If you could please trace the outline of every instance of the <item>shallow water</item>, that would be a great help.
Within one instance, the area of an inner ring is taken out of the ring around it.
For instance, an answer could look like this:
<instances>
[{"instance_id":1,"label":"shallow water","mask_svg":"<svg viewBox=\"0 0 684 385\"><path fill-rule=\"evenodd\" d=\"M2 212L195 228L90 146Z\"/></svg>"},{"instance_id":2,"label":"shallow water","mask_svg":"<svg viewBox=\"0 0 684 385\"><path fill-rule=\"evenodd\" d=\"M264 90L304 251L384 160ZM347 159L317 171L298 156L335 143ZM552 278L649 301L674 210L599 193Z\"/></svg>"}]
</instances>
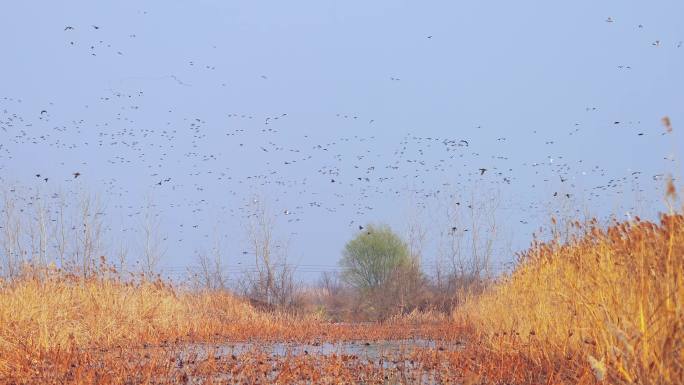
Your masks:
<instances>
[{"instance_id":1,"label":"shallow water","mask_svg":"<svg viewBox=\"0 0 684 385\"><path fill-rule=\"evenodd\" d=\"M414 376L411 382L403 382L419 385L435 385L443 383L438 376L430 370L421 369L421 364L410 359L412 352L418 350L434 350L447 352L463 349L464 343L457 341L437 341L425 339L408 339L406 340L350 341L332 343L330 342L311 344L294 343L242 342L229 342L217 344L187 344L182 348L178 358L182 360L189 358L202 359L211 354L215 356L228 358L232 356L237 362L241 362L241 357L264 357L263 362L273 369L269 374L269 382L277 377L279 370L275 369L277 362L288 361L288 357L300 357L304 355L318 357L335 355L339 357L345 356L362 365L369 364L377 370L388 370L388 375L394 373L395 380L400 373L409 373L413 372ZM244 378L227 372L213 373L213 378L228 383L244 383ZM191 384L203 384L207 381L205 377L191 377ZM315 384L312 382L300 381L301 384ZM391 381L386 384L398 383Z\"/></svg>"},{"instance_id":2,"label":"shallow water","mask_svg":"<svg viewBox=\"0 0 684 385\"><path fill-rule=\"evenodd\" d=\"M288 343L238 342L233 342L218 344L188 344L185 350L201 354L211 351L215 354L222 355L240 355L247 352L257 351L262 352L274 357L283 357L306 354L315 355L331 355L331 354L356 356L363 359L376 360L381 358L402 356L415 349L457 350L462 348L462 344L458 342L445 342L423 339L405 340L357 341L338 342L334 343L329 342L314 344Z\"/></svg>"}]
</instances>

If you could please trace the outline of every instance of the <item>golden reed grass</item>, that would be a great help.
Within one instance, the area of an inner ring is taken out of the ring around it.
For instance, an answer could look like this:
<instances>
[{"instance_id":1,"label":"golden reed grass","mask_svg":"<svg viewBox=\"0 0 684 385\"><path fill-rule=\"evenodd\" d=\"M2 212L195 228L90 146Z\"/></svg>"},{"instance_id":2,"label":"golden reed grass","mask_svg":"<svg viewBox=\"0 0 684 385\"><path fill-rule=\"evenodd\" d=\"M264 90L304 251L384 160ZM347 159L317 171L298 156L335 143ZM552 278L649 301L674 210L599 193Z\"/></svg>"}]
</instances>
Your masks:
<instances>
[{"instance_id":1,"label":"golden reed grass","mask_svg":"<svg viewBox=\"0 0 684 385\"><path fill-rule=\"evenodd\" d=\"M17 355L30 356L62 351L75 347L103 349L121 347L132 348L179 341L202 340L219 337L241 339L253 336L283 335L291 317L282 314L258 312L245 302L225 293L215 292L210 293L184 292L159 282L147 282L125 283L115 279L96 278L84 280L56 271L43 272L38 276L0 284L0 373L9 369Z\"/></svg>"},{"instance_id":2,"label":"golden reed grass","mask_svg":"<svg viewBox=\"0 0 684 385\"><path fill-rule=\"evenodd\" d=\"M416 314L395 318L382 324L334 324L322 321L313 315L295 315L274 311L259 311L245 301L224 292L201 292L185 290L157 281L136 280L127 282L107 276L107 272L86 280L58 269L29 269L23 278L9 282L0 282L0 383L177 383L176 379L201 368L208 358L182 368L170 363L195 343L223 343L249 340L256 348L270 341L304 343L319 345L324 342L421 338L457 339L462 333L438 315ZM257 368L249 368L249 353L239 359L246 374Z\"/></svg>"},{"instance_id":3,"label":"golden reed grass","mask_svg":"<svg viewBox=\"0 0 684 385\"><path fill-rule=\"evenodd\" d=\"M254 383L325 383L410 384L425 383L425 376L435 383L588 384L605 383L684 384L684 215L673 211L661 216L659 224L635 219L602 229L595 221L584 225L573 223L575 237L565 240L536 241L522 256L516 269L480 295L468 298L449 320L436 313L414 313L381 323L331 324L312 316L260 311L228 293L187 291L158 281L137 279L125 282L106 271L88 280L52 268L29 271L21 279L0 283L0 384L188 383L197 380L204 383ZM462 349L415 349L404 356L373 361L359 356L301 354L273 357L264 342L273 341L312 344L350 340L408 339L422 338L445 342L467 340ZM188 360L188 349L194 343L213 342L219 345L228 341L252 341L255 349L235 355L200 354ZM667 194L674 198L675 191L670 183Z\"/></svg>"},{"instance_id":4,"label":"golden reed grass","mask_svg":"<svg viewBox=\"0 0 684 385\"><path fill-rule=\"evenodd\" d=\"M535 242L530 250L521 255L519 264L512 274L503 278L483 295L469 299L465 305L454 313L455 318L471 324L486 336L488 343L495 351L506 352L517 351L539 365L561 365L574 372L579 382L583 372L594 376L596 380L612 383L683 384L684 378L684 216L672 211L661 216L659 224L637 220L612 225L603 231L595 221L585 225L573 224L579 235L564 243L556 239L546 242ZM667 194L674 199L674 190L671 183Z\"/></svg>"}]
</instances>

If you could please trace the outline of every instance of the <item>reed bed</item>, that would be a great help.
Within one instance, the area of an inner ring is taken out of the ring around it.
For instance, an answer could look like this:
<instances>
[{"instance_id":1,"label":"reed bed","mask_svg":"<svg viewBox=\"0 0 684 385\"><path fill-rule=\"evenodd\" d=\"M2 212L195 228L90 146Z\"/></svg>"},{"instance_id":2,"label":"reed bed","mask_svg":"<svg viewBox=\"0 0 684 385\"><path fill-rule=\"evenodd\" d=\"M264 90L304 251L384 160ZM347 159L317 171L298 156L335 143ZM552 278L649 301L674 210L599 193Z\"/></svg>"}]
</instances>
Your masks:
<instances>
[{"instance_id":1,"label":"reed bed","mask_svg":"<svg viewBox=\"0 0 684 385\"><path fill-rule=\"evenodd\" d=\"M310 315L297 315L276 311L257 310L245 301L225 292L215 291L198 292L179 289L159 281L140 279L124 282L117 278L102 276L85 279L54 269L30 270L19 280L0 283L0 383L153 383L157 382L174 383L183 372L168 363L193 344L205 342L220 343L246 341L257 347L270 341L302 343L317 345L325 342L395 340L415 338L455 339L462 334L446 321L443 315L414 313L405 317L396 317L383 323L330 323ZM248 353L240 359L251 362Z\"/></svg>"},{"instance_id":2,"label":"reed bed","mask_svg":"<svg viewBox=\"0 0 684 385\"><path fill-rule=\"evenodd\" d=\"M454 385L499 384L566 384L567 378L550 368L535 366L518 354L497 354L479 344L461 350L437 349L414 349L377 359L351 354L337 354L315 355L304 353L281 355L274 355L256 345L252 350L239 354L222 354L217 351L196 351L180 350L176 347L143 350L123 349L108 351L63 352L42 360L31 366L23 366L22 372L15 372L6 377L7 383L18 384L40 383L45 384L110 384L289 384L308 385L312 384L421 385L450 384ZM587 385L597 383L589 372L578 382Z\"/></svg>"},{"instance_id":3,"label":"reed bed","mask_svg":"<svg viewBox=\"0 0 684 385\"><path fill-rule=\"evenodd\" d=\"M136 347L194 338L203 338L220 333L232 334L246 325L260 328L265 334L283 326L277 316L257 312L246 303L224 293L182 293L161 282L150 282L124 283L118 280L98 278L83 280L55 271L47 273L4 284L0 288L0 371L8 369L12 364L12 356L19 353L29 356L64 350L71 347L90 348Z\"/></svg>"},{"instance_id":4,"label":"reed bed","mask_svg":"<svg viewBox=\"0 0 684 385\"><path fill-rule=\"evenodd\" d=\"M600 227L596 221L571 224L571 235L562 240L557 230L550 241L535 241L530 249L521 255L517 268L477 296L470 297L449 317L437 312L416 312L373 323L332 323L314 316L256 309L244 300L222 291L191 291L142 277L123 281L116 272L106 270L88 279L53 269L29 270L21 279L0 283L0 383L19 384L163 384L191 383L270 384L601 384L684 384L684 215L673 211L661 216L659 223L636 220ZM309 346L347 341L409 340L424 339L435 342L435 348L414 347L398 355L370 358L355 354L309 354L305 351L280 356L268 350L269 342L286 342ZM238 341L249 342L250 350L227 354L196 346L219 345Z\"/></svg>"},{"instance_id":5,"label":"reed bed","mask_svg":"<svg viewBox=\"0 0 684 385\"><path fill-rule=\"evenodd\" d=\"M492 349L499 352L518 352L540 366L566 366L579 379L588 365L596 379L610 383L669 384L683 384L684 378L684 215L671 212L661 216L659 224L637 220L614 224L602 230L595 221L582 225L576 222L572 225L577 235L562 243L558 235L549 242L537 242L521 256L519 265L511 275L503 278L483 295L470 298L467 304L453 314L456 319L476 326Z\"/></svg>"}]
</instances>

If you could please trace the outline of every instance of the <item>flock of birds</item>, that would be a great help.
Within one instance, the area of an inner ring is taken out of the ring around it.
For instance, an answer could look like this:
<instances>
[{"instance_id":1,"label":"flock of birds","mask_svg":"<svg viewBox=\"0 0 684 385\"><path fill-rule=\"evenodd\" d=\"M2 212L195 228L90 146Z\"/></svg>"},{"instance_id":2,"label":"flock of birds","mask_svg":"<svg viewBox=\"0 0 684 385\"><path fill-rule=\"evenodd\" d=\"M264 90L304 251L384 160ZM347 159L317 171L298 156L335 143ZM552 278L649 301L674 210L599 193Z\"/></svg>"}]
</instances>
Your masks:
<instances>
[{"instance_id":1,"label":"flock of birds","mask_svg":"<svg viewBox=\"0 0 684 385\"><path fill-rule=\"evenodd\" d=\"M644 194L649 182L662 183L663 174L631 169L617 175L608 165L562 154L570 140L577 145L592 139L601 107L589 106L582 113L590 123L574 122L550 134L533 131L486 139L484 126L462 129L463 135L437 136L412 133L398 135L382 130L383 117L341 112L329 115L330 123L346 129L347 136L295 130L289 120L307 118L289 111L269 114L224 112L206 118L170 107L163 116L149 117L153 124L138 123L150 100L142 86L135 90L106 90L96 102L89 103L82 117L63 115L57 103L36 107L32 101L8 96L0 96L0 181L5 187L23 183L28 188L10 188L23 209L35 204L39 192L52 189L49 198L56 201L85 189L100 193L108 204L104 211L113 219L108 226L135 237L140 221L151 209L164 223L164 240L176 250L184 243L191 249L213 236L217 223L237 229L254 215L254 206L262 201L293 237L326 227L333 221L344 223L348 230L363 230L367 222L379 221L409 200L423 211L447 202L466 209L476 204L473 192L500 192L500 205L511 226L533 224L568 205L574 207L627 193ZM662 136L660 144L668 145L671 123L656 136L638 121L625 122L612 119L603 121L603 127L622 126L625 134L637 138ZM62 29L69 46L79 46L79 41L70 35L83 28L97 35L101 26L78 27L68 25ZM102 48L112 49L119 55L125 54L98 37L88 39L88 50L93 57ZM17 164L32 158L40 169L30 170ZM444 224L444 231L451 234L469 229ZM190 85L175 75L166 76L182 87ZM92 118L86 110L97 105L98 116ZM535 155L515 148L535 149ZM391 82L401 81L397 76L389 76ZM531 191L529 198L521 195L521 191ZM605 22L617 23L611 16Z\"/></svg>"}]
</instances>

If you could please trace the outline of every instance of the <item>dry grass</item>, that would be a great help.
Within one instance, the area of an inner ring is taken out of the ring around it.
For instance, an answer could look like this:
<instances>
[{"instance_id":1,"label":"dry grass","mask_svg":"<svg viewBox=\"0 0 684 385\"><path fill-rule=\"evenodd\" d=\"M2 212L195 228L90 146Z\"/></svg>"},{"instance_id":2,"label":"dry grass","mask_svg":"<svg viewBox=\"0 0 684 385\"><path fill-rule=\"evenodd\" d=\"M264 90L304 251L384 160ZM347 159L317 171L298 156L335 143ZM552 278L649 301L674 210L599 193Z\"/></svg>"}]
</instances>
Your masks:
<instances>
[{"instance_id":1,"label":"dry grass","mask_svg":"<svg viewBox=\"0 0 684 385\"><path fill-rule=\"evenodd\" d=\"M568 242L538 242L522 256L520 264L515 271L480 297L473 298L454 314L456 318L472 324L486 335L489 345L499 352L520 352L538 365L559 364L577 372L575 378L580 378L587 363L596 377L613 383L684 384L684 215L672 213L662 216L659 225L639 220L615 224L606 230L599 229L595 222L585 226L575 223L574 227L582 234Z\"/></svg>"},{"instance_id":2,"label":"dry grass","mask_svg":"<svg viewBox=\"0 0 684 385\"><path fill-rule=\"evenodd\" d=\"M134 283L125 283L115 279L90 279L85 281L54 270L0 285L0 373L11 369L15 356L37 356L61 351L75 347L81 349L126 347L131 348L182 341L206 340L219 337L238 339L286 334L287 326L297 320L285 314L258 312L245 302L225 293L217 292L198 293L184 292L159 282L142 281Z\"/></svg>"},{"instance_id":3,"label":"dry grass","mask_svg":"<svg viewBox=\"0 0 684 385\"><path fill-rule=\"evenodd\" d=\"M194 372L206 367L208 358L198 359L187 366L179 368L173 363L187 348L187 343L209 342L250 341L257 347L270 341L298 342L318 345L324 342L421 338L453 339L462 334L438 315L414 314L406 318L395 318L385 323L336 324L325 322L313 316L258 311L246 302L224 292L199 292L185 291L157 281L123 282L115 278L94 278L86 280L52 269L28 272L21 280L0 283L0 383L99 383L104 380L115 383L175 382L183 376L198 375ZM249 373L259 369L245 364L254 361L250 352L241 356L241 377L249 384ZM286 368L288 362L280 362Z\"/></svg>"},{"instance_id":4,"label":"dry grass","mask_svg":"<svg viewBox=\"0 0 684 385\"><path fill-rule=\"evenodd\" d=\"M382 323L330 323L312 316L260 311L226 292L193 292L159 282L139 279L124 282L106 270L96 278L84 280L55 269L33 270L14 282L0 282L0 383L39 383L70 384L234 383L331 384L350 383L383 384L463 383L472 384L593 384L597 383L684 384L684 215L671 212L657 224L638 220L616 224L603 230L594 222L584 226L573 224L576 236L567 241L536 242L522 257L517 269L479 296L470 298L451 318L439 313L417 312L392 318ZM400 340L412 338L430 339L446 346L466 340L458 349L417 348L378 360L346 354L311 355L303 353L274 357L267 348L270 341L293 342L317 347L326 342L388 340ZM224 344L229 341L251 341L253 350L232 354L188 350L195 343Z\"/></svg>"},{"instance_id":5,"label":"dry grass","mask_svg":"<svg viewBox=\"0 0 684 385\"><path fill-rule=\"evenodd\" d=\"M302 353L286 355L275 355L257 345L253 350L236 355L215 350L203 351L181 351L172 348L141 350L127 350L55 355L5 379L7 383L20 384L38 383L45 384L111 384L245 384L365 384L370 385L407 384L436 384L471 385L488 383L497 384L562 384L562 376L555 374L549 376L545 368L532 367L515 355L498 355L477 346L468 350L416 349L397 354L388 354L378 360L352 354L333 353L324 355ZM592 377L588 377L584 384L594 384Z\"/></svg>"}]
</instances>

